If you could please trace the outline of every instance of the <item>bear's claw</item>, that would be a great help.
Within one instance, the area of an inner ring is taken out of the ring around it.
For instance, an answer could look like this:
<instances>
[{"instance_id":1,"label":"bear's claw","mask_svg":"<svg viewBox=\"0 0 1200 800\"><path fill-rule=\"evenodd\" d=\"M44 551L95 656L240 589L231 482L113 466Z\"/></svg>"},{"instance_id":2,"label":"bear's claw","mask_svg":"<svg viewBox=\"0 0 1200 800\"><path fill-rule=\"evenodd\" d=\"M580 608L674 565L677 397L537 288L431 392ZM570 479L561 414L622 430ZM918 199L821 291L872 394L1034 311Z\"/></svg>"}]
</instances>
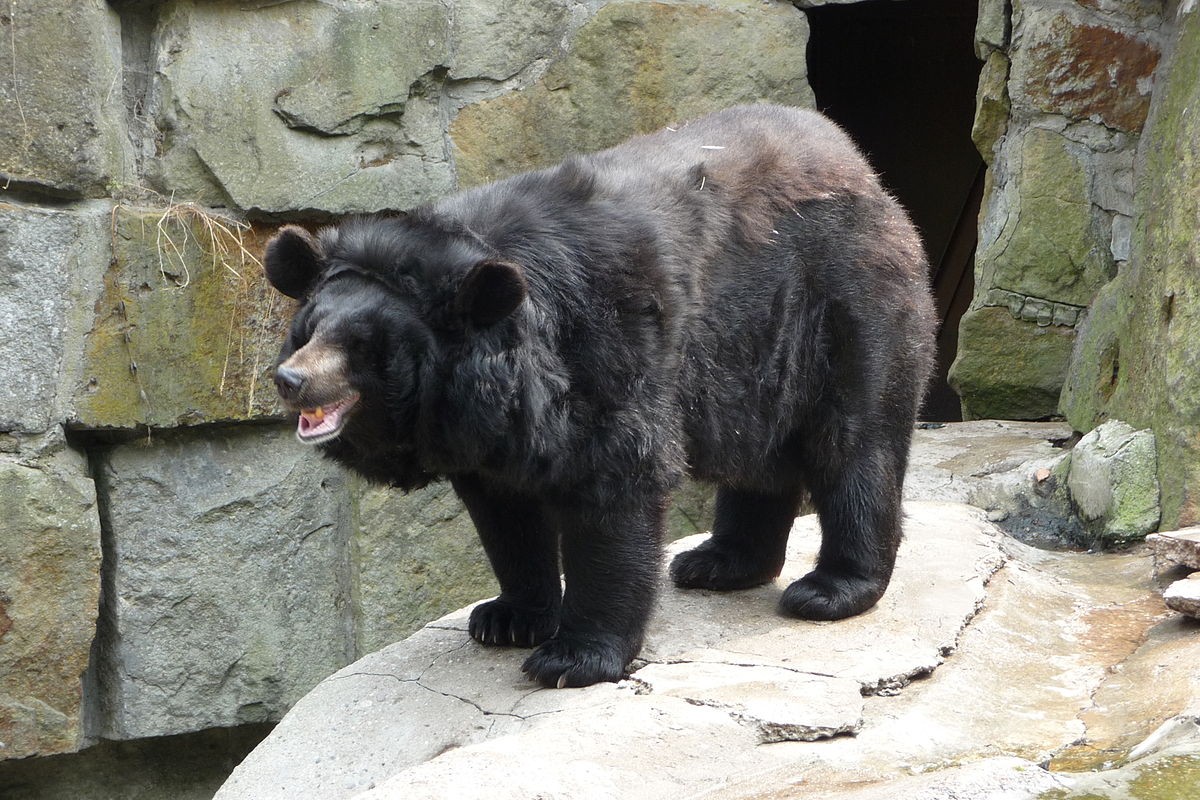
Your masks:
<instances>
[{"instance_id":1,"label":"bear's claw","mask_svg":"<svg viewBox=\"0 0 1200 800\"><path fill-rule=\"evenodd\" d=\"M468 628L471 637L483 645L503 646L534 647L552 637L558 629L559 617L557 610L531 609L498 598L477 606L471 613Z\"/></svg>"}]
</instances>

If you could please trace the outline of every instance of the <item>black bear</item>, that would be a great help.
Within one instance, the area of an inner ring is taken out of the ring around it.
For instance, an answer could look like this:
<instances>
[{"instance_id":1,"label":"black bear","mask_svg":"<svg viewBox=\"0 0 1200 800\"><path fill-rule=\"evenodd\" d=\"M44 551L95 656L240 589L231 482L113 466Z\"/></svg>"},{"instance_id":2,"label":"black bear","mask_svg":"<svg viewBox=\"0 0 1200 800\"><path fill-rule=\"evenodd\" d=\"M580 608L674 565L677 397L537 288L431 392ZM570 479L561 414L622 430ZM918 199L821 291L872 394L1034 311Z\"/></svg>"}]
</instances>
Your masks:
<instances>
[{"instance_id":1,"label":"black bear","mask_svg":"<svg viewBox=\"0 0 1200 800\"><path fill-rule=\"evenodd\" d=\"M816 568L782 592L783 614L826 621L860 613L875 604L888 586L901 536L901 492L913 426L933 356L935 322L922 246L909 220L841 129L816 112L757 104L732 108L549 168L478 187L415 210L353 218L313 236L297 226L284 226L266 248L265 273L278 291L301 300L274 376L282 398L298 418L298 438L366 477L407 489L447 477L471 515L502 590L498 597L473 609L469 635L487 645L536 646L522 669L546 686L579 686L620 678L641 646L659 575L664 518L670 493L686 472L718 486L712 538L673 560L670 574L677 586L737 590L769 582L781 572L788 533L806 491L818 510L823 535Z\"/></svg>"}]
</instances>

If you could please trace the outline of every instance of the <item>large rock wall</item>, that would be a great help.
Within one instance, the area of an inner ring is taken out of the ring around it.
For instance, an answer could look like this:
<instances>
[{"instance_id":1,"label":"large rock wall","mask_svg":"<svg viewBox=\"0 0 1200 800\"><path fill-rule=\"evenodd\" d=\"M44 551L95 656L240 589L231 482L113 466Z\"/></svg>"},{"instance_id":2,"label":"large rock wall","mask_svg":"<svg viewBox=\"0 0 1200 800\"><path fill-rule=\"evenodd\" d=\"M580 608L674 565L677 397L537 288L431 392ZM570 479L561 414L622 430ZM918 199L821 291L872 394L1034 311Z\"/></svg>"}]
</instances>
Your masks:
<instances>
[{"instance_id":1,"label":"large rock wall","mask_svg":"<svg viewBox=\"0 0 1200 800\"><path fill-rule=\"evenodd\" d=\"M1178 4L1160 91L1155 94L1137 166L1138 176L1130 260L1115 279L1101 291L1082 330L1063 397L1063 408L1075 428L1086 431L1108 418L1121 418L1141 427L1152 427L1157 435L1164 528L1192 525L1200 522L1200 241L1196 232L1200 231L1200 8L1191 0Z\"/></svg>"},{"instance_id":2,"label":"large rock wall","mask_svg":"<svg viewBox=\"0 0 1200 800\"><path fill-rule=\"evenodd\" d=\"M0 118L0 481L9 512L0 523L0 759L73 752L100 739L133 740L274 720L323 676L463 603L494 592L494 582L463 509L444 485L405 496L366 485L321 462L282 427L269 372L292 306L266 288L259 259L264 240L285 219L317 223L342 213L412 206L474 181L559 159L568 149L603 146L690 115L745 101L812 102L805 78L806 20L791 3L732 0L686 3L519 0L436 3L371 0L253 4L191 0L19 0L0 11ZM676 534L707 528L709 497L689 490L671 515Z\"/></svg>"},{"instance_id":3,"label":"large rock wall","mask_svg":"<svg viewBox=\"0 0 1200 800\"><path fill-rule=\"evenodd\" d=\"M1133 220L1133 166L1161 52L1162 3L1155 0L1090 0L1084 3L1055 0L981 0L976 51L986 64L981 75L975 141L990 166L977 246L975 297L961 324L958 356L950 375L951 385L960 393L965 418L1041 419L1055 416L1081 318L1098 292L1129 259Z\"/></svg>"}]
</instances>

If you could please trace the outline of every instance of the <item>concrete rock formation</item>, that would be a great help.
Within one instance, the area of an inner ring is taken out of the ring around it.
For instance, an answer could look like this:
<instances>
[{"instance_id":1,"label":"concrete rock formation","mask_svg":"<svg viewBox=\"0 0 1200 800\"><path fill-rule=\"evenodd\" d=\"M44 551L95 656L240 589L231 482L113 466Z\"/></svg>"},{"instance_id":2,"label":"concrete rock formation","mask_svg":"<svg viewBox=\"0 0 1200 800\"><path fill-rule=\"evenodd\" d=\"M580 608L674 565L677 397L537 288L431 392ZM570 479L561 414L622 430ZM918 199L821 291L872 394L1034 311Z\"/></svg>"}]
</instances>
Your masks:
<instances>
[{"instance_id":1,"label":"concrete rock formation","mask_svg":"<svg viewBox=\"0 0 1200 800\"><path fill-rule=\"evenodd\" d=\"M877 608L859 617L828 624L799 623L776 616L771 608L786 581L806 570L813 556L815 517L798 520L781 581L731 595L664 588L646 646L629 681L564 691L537 689L518 674L522 651L484 648L466 637L467 608L337 672L302 700L224 785L216 800L267 800L305 793L330 798L659 798L665 796L764 797L786 786L821 786L818 797L1033 797L1094 779L1045 770L1039 763L1097 761L1130 750L1134 773L1181 749L1154 737L1160 726L1189 733L1191 746L1200 743L1200 685L1188 661L1200 655L1200 643L1151 601L1147 553L1103 556L1033 550L1005 537L978 509L956 504L913 502L907 506L906 542L891 590Z\"/></svg>"}]
</instances>

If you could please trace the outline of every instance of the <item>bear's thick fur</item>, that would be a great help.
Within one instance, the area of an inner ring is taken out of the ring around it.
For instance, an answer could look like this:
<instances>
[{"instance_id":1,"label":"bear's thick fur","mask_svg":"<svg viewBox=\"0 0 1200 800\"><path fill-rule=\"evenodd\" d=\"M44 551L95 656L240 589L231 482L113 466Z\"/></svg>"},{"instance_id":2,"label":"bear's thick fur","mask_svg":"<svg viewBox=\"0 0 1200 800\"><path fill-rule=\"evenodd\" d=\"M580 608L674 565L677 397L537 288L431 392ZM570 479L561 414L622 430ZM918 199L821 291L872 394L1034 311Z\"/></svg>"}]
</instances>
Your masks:
<instances>
[{"instance_id":1,"label":"bear's thick fur","mask_svg":"<svg viewBox=\"0 0 1200 800\"><path fill-rule=\"evenodd\" d=\"M818 509L823 535L817 567L782 592L781 611L800 618L830 620L857 614L876 604L888 585L901 535L901 490L914 420L933 357L935 323L921 244L903 209L885 191L847 136L815 112L761 105L733 108L546 169L476 188L409 212L355 218L313 236L297 226L284 227L266 248L266 275L282 293L302 300L275 374L282 398L299 416L298 436L366 477L408 489L445 476L463 498L503 591L471 614L470 635L484 644L537 646L522 668L545 686L578 686L620 678L640 647L656 589L668 496L686 471L719 487L712 538L674 559L670 573L677 586L735 590L768 582L781 571L788 532L806 490Z\"/></svg>"}]
</instances>

